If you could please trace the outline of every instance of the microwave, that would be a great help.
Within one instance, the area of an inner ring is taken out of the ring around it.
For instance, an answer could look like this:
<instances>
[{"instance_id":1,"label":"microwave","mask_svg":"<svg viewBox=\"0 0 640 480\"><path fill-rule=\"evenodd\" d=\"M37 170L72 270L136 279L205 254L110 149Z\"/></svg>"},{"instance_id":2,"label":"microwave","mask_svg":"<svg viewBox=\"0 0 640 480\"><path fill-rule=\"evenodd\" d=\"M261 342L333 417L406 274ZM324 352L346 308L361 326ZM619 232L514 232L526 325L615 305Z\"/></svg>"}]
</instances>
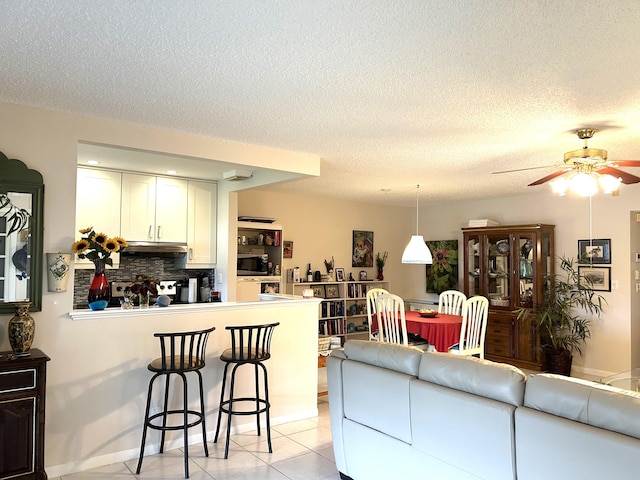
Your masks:
<instances>
[{"instance_id":1,"label":"microwave","mask_svg":"<svg viewBox=\"0 0 640 480\"><path fill-rule=\"evenodd\" d=\"M253 254L238 254L237 261L237 276L264 275L268 275L268 262L269 264L268 254L257 255Z\"/></svg>"}]
</instances>

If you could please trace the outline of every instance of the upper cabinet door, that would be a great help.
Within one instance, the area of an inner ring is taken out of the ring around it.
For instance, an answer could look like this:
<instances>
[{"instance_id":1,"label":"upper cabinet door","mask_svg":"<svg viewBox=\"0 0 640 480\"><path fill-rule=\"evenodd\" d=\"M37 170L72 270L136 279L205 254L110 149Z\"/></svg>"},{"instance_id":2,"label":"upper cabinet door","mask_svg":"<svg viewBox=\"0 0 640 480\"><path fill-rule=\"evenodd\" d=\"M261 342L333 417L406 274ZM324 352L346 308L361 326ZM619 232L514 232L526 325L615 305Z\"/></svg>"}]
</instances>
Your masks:
<instances>
[{"instance_id":1,"label":"upper cabinet door","mask_svg":"<svg viewBox=\"0 0 640 480\"><path fill-rule=\"evenodd\" d=\"M93 227L95 231L104 233L109 237L121 236L121 173L105 170L86 168L77 168L76 206L76 239L80 238L78 230L86 228ZM76 268L93 268L93 263L87 259L82 260L76 257L75 262ZM96 199L100 199L107 207L96 210ZM119 253L111 256L115 268L119 262Z\"/></svg>"},{"instance_id":2,"label":"upper cabinet door","mask_svg":"<svg viewBox=\"0 0 640 480\"><path fill-rule=\"evenodd\" d=\"M176 242L185 243L187 235L187 180L124 173L122 180L122 236L128 241L169 242Z\"/></svg>"},{"instance_id":3,"label":"upper cabinet door","mask_svg":"<svg viewBox=\"0 0 640 480\"><path fill-rule=\"evenodd\" d=\"M207 267L216 266L217 206L217 185L212 183L193 181L188 181L188 234L187 238L188 250L186 268Z\"/></svg>"},{"instance_id":4,"label":"upper cabinet door","mask_svg":"<svg viewBox=\"0 0 640 480\"><path fill-rule=\"evenodd\" d=\"M155 233L155 241L160 242L176 242L185 243L187 240L187 199L188 183L186 180L163 177L157 177L156 190Z\"/></svg>"},{"instance_id":5,"label":"upper cabinet door","mask_svg":"<svg viewBox=\"0 0 640 480\"><path fill-rule=\"evenodd\" d=\"M122 173L122 205L121 236L128 241L155 241L156 177L152 176L135 174Z\"/></svg>"}]
</instances>

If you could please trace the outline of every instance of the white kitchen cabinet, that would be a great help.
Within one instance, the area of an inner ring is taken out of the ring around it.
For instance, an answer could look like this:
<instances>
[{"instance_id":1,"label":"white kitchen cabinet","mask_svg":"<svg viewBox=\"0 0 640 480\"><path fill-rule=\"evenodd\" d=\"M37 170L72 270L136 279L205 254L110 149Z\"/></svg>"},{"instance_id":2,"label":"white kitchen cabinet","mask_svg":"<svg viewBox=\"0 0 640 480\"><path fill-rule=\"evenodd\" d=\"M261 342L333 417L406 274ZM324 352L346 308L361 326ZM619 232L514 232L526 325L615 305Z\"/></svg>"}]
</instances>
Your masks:
<instances>
[{"instance_id":1,"label":"white kitchen cabinet","mask_svg":"<svg viewBox=\"0 0 640 480\"><path fill-rule=\"evenodd\" d=\"M212 183L188 180L187 241L188 251L186 261L186 268L208 268L215 267L216 260L217 210L217 184Z\"/></svg>"},{"instance_id":2,"label":"white kitchen cabinet","mask_svg":"<svg viewBox=\"0 0 640 480\"><path fill-rule=\"evenodd\" d=\"M173 242L185 243L187 239L187 180L138 174L122 173L122 199L121 236L128 241Z\"/></svg>"},{"instance_id":3,"label":"white kitchen cabinet","mask_svg":"<svg viewBox=\"0 0 640 480\"><path fill-rule=\"evenodd\" d=\"M80 239L79 229L91 227L98 233L102 232L110 237L121 236L121 211L120 207L121 197L121 173L102 169L82 168L77 168L76 205L76 234L73 241ZM93 263L87 259L80 259L75 257L75 268L84 269L94 268ZM113 268L118 268L120 255L116 253L111 255L113 262Z\"/></svg>"}]
</instances>

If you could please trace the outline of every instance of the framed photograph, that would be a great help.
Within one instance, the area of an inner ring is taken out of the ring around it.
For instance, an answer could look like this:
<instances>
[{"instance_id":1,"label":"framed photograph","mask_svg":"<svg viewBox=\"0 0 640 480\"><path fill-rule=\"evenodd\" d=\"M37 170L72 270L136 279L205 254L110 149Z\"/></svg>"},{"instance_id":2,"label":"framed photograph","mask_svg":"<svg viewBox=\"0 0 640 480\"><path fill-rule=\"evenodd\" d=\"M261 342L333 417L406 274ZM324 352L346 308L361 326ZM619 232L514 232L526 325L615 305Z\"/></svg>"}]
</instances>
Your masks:
<instances>
[{"instance_id":1,"label":"framed photograph","mask_svg":"<svg viewBox=\"0 0 640 480\"><path fill-rule=\"evenodd\" d=\"M340 298L338 285L326 285L325 288L325 298L330 299L335 298Z\"/></svg>"},{"instance_id":2,"label":"framed photograph","mask_svg":"<svg viewBox=\"0 0 640 480\"><path fill-rule=\"evenodd\" d=\"M611 264L611 239L591 239L589 240L578 240L578 263L583 264Z\"/></svg>"},{"instance_id":3,"label":"framed photograph","mask_svg":"<svg viewBox=\"0 0 640 480\"><path fill-rule=\"evenodd\" d=\"M313 293L314 297L319 298L325 298L325 286L323 285L317 285L312 287L313 289Z\"/></svg>"},{"instance_id":4,"label":"framed photograph","mask_svg":"<svg viewBox=\"0 0 640 480\"><path fill-rule=\"evenodd\" d=\"M611 267L595 267L579 266L578 270L580 281L586 280L586 286L596 291L611 291L611 280L610 273Z\"/></svg>"},{"instance_id":5,"label":"framed photograph","mask_svg":"<svg viewBox=\"0 0 640 480\"><path fill-rule=\"evenodd\" d=\"M373 232L369 231L363 231L353 230L352 251L352 267L373 267Z\"/></svg>"},{"instance_id":6,"label":"framed photograph","mask_svg":"<svg viewBox=\"0 0 640 480\"><path fill-rule=\"evenodd\" d=\"M283 258L292 258L293 254L293 241L283 241Z\"/></svg>"},{"instance_id":7,"label":"framed photograph","mask_svg":"<svg viewBox=\"0 0 640 480\"><path fill-rule=\"evenodd\" d=\"M367 272L363 270L359 272L359 280L362 281L366 281L367 279Z\"/></svg>"},{"instance_id":8,"label":"framed photograph","mask_svg":"<svg viewBox=\"0 0 640 480\"><path fill-rule=\"evenodd\" d=\"M344 268L337 268L335 269L336 281L340 282L344 282L346 280Z\"/></svg>"}]
</instances>

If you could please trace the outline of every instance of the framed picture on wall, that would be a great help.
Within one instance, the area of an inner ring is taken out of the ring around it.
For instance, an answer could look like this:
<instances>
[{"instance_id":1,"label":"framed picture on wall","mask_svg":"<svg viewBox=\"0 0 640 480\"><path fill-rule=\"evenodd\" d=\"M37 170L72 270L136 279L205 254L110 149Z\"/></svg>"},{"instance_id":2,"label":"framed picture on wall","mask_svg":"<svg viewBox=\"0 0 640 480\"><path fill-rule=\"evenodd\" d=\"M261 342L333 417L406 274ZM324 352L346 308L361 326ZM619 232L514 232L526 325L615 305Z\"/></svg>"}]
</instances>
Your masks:
<instances>
[{"instance_id":1,"label":"framed picture on wall","mask_svg":"<svg viewBox=\"0 0 640 480\"><path fill-rule=\"evenodd\" d=\"M600 267L578 266L579 280L581 282L586 282L583 284L587 287L597 291L611 291L611 286L610 267Z\"/></svg>"},{"instance_id":2,"label":"framed picture on wall","mask_svg":"<svg viewBox=\"0 0 640 480\"><path fill-rule=\"evenodd\" d=\"M373 267L373 237L374 233L370 231L365 231L353 230L352 253L352 267Z\"/></svg>"},{"instance_id":3,"label":"framed picture on wall","mask_svg":"<svg viewBox=\"0 0 640 480\"><path fill-rule=\"evenodd\" d=\"M578 240L578 263L583 264L611 264L611 239L589 239L587 240Z\"/></svg>"},{"instance_id":4,"label":"framed picture on wall","mask_svg":"<svg viewBox=\"0 0 640 480\"><path fill-rule=\"evenodd\" d=\"M283 241L283 258L292 258L293 256L293 241Z\"/></svg>"}]
</instances>

